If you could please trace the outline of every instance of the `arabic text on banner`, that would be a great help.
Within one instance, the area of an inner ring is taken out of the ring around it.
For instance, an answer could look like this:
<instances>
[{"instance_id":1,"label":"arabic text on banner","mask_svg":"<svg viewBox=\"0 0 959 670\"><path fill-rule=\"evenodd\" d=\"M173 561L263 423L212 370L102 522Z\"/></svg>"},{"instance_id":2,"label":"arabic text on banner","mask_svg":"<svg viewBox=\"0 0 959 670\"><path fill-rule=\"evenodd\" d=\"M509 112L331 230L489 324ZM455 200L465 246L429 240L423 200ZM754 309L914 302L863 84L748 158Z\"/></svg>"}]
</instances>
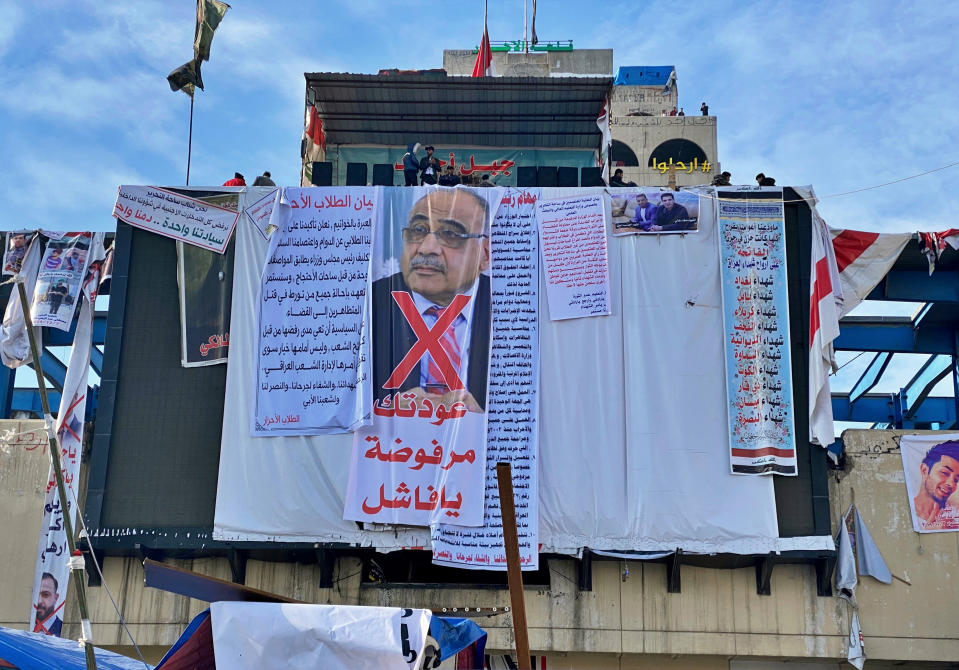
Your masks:
<instances>
[{"instance_id":1,"label":"arabic text on banner","mask_svg":"<svg viewBox=\"0 0 959 670\"><path fill-rule=\"evenodd\" d=\"M786 256L782 191L721 192L717 203L720 232L725 361L732 472L736 474L775 474L796 476L797 470L790 351Z\"/></svg>"},{"instance_id":2,"label":"arabic text on banner","mask_svg":"<svg viewBox=\"0 0 959 670\"><path fill-rule=\"evenodd\" d=\"M86 285L80 289L82 304L67 369L56 427L61 456L61 465L71 524L76 522L75 499L78 488L88 385L89 365L92 345L93 315L92 305L95 301L99 279L99 268L104 256L102 233L97 233L90 250L93 266L87 277ZM64 516L52 466L47 481L41 531L39 535L29 630L56 636L61 636L70 571L68 563L69 553Z\"/></svg>"},{"instance_id":3,"label":"arabic text on banner","mask_svg":"<svg viewBox=\"0 0 959 670\"><path fill-rule=\"evenodd\" d=\"M93 237L93 233L67 233L57 240L49 240L40 264L31 306L31 314L35 327L45 326L69 331L75 314L81 283L88 264L91 244Z\"/></svg>"},{"instance_id":4,"label":"arabic text on banner","mask_svg":"<svg viewBox=\"0 0 959 670\"><path fill-rule=\"evenodd\" d=\"M921 435L902 435L900 445L908 498L914 530L921 533L959 531L959 433L940 433Z\"/></svg>"},{"instance_id":5,"label":"arabic text on banner","mask_svg":"<svg viewBox=\"0 0 959 670\"><path fill-rule=\"evenodd\" d=\"M506 570L506 562L502 534L496 467L497 462L511 463L521 564L524 570L538 570L538 378L538 257L535 206L539 190L517 190L511 189L499 208L492 227L493 342L491 355L487 437L485 512L482 528L466 528L443 524L432 529L431 540L434 563L463 568Z\"/></svg>"},{"instance_id":6,"label":"arabic text on banner","mask_svg":"<svg viewBox=\"0 0 959 670\"><path fill-rule=\"evenodd\" d=\"M264 239L268 239L275 229L275 225L271 224L271 218L276 198L279 194L279 189L275 189L258 199L250 206L246 208L245 213L256 229Z\"/></svg>"},{"instance_id":7,"label":"arabic text on banner","mask_svg":"<svg viewBox=\"0 0 959 670\"><path fill-rule=\"evenodd\" d=\"M374 228L373 271L370 284L374 406L372 424L355 431L344 518L349 520L426 526L444 521L465 526L480 526L483 518L491 310L489 230L503 191L499 189L420 188L389 188L380 202Z\"/></svg>"},{"instance_id":8,"label":"arabic text on banner","mask_svg":"<svg viewBox=\"0 0 959 670\"><path fill-rule=\"evenodd\" d=\"M348 432L363 422L369 406L369 353L361 334L366 292L370 247L370 227L377 191L361 187L286 188L284 203L274 215L279 227L273 236L260 286L255 401L251 430L253 436L318 434Z\"/></svg>"},{"instance_id":9,"label":"arabic text on banner","mask_svg":"<svg viewBox=\"0 0 959 670\"><path fill-rule=\"evenodd\" d=\"M196 246L221 253L225 251L233 232L238 216L238 211L206 202L159 187L123 185L119 187L113 215L130 225Z\"/></svg>"},{"instance_id":10,"label":"arabic text on banner","mask_svg":"<svg viewBox=\"0 0 959 670\"><path fill-rule=\"evenodd\" d=\"M536 211L546 282L550 319L555 320L610 314L609 299L610 289L604 206L602 195L586 195L550 200L538 200Z\"/></svg>"}]
</instances>

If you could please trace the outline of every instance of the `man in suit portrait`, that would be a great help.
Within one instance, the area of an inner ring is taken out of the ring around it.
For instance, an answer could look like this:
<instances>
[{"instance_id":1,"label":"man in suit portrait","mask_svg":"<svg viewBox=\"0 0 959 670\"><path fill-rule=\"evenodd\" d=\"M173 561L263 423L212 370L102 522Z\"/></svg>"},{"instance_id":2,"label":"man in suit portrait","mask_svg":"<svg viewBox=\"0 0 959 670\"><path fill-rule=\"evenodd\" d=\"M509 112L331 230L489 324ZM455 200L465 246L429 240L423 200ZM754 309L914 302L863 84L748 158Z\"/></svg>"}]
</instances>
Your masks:
<instances>
[{"instance_id":1,"label":"man in suit portrait","mask_svg":"<svg viewBox=\"0 0 959 670\"><path fill-rule=\"evenodd\" d=\"M50 572L43 572L41 578L41 585L38 595L38 601L36 605L36 618L33 632L60 637L62 629L62 620L56 613L59 599L58 582Z\"/></svg>"},{"instance_id":2,"label":"man in suit portrait","mask_svg":"<svg viewBox=\"0 0 959 670\"><path fill-rule=\"evenodd\" d=\"M486 405L491 316L490 276L483 274L490 267L489 206L483 198L466 189L432 191L417 201L410 210L407 225L402 229L403 248L400 260L401 271L372 283L374 395L380 401L398 392L412 392L418 398L428 398L433 405L463 402L469 411L484 412ZM425 340L432 341L433 350L414 346Z\"/></svg>"}]
</instances>

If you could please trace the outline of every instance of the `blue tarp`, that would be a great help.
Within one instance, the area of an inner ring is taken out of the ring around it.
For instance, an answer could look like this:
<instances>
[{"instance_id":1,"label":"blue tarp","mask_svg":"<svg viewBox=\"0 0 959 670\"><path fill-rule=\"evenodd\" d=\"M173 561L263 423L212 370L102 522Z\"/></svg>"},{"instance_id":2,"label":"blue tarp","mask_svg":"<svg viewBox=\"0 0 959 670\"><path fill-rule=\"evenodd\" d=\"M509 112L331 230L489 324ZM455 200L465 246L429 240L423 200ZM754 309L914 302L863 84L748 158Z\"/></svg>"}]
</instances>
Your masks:
<instances>
[{"instance_id":1,"label":"blue tarp","mask_svg":"<svg viewBox=\"0 0 959 670\"><path fill-rule=\"evenodd\" d=\"M674 66L623 66L619 68L614 84L618 86L626 85L647 86L652 86L656 85L665 87L669 80L670 74L675 70Z\"/></svg>"},{"instance_id":2,"label":"blue tarp","mask_svg":"<svg viewBox=\"0 0 959 670\"><path fill-rule=\"evenodd\" d=\"M474 642L478 642L473 667L482 667L487 637L487 633L480 628L474 621L464 618L434 616L430 620L430 635L440 644L440 659L444 660L456 654L469 646Z\"/></svg>"},{"instance_id":3,"label":"blue tarp","mask_svg":"<svg viewBox=\"0 0 959 670\"><path fill-rule=\"evenodd\" d=\"M84 649L74 640L0 627L0 658L22 670L85 670L86 664ZM144 670L152 667L139 661L108 651L95 648L95 653L98 669L107 670Z\"/></svg>"}]
</instances>

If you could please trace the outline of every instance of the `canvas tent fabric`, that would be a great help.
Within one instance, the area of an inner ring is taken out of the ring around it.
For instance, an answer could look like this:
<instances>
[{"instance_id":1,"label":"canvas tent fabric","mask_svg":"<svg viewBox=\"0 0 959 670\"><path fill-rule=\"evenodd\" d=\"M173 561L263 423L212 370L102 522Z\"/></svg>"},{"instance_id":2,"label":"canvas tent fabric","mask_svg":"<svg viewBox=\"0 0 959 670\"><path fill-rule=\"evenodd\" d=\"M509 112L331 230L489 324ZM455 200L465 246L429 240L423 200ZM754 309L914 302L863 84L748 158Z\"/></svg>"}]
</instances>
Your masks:
<instances>
[{"instance_id":1,"label":"canvas tent fabric","mask_svg":"<svg viewBox=\"0 0 959 670\"><path fill-rule=\"evenodd\" d=\"M613 551L670 551L753 554L788 549L832 549L831 537L779 538L772 479L729 475L720 299L718 239L711 208L704 207L696 235L610 238L609 258L613 300L612 316L556 322L541 318L540 552L578 555L584 547ZM252 399L256 338L255 300L267 250L266 242L243 217L238 225L232 323L214 529L216 539L237 541L348 542L384 550L430 546L427 528L361 528L342 518L352 436L348 434L308 437L250 438L247 426ZM541 198L556 198L590 193L589 189L541 189ZM545 291L540 290L540 314L547 314Z\"/></svg>"},{"instance_id":2,"label":"canvas tent fabric","mask_svg":"<svg viewBox=\"0 0 959 670\"><path fill-rule=\"evenodd\" d=\"M74 640L0 627L0 658L15 666L24 670L86 670L85 649ZM94 648L97 665L100 670L150 670L151 666L137 660L98 648Z\"/></svg>"}]
</instances>

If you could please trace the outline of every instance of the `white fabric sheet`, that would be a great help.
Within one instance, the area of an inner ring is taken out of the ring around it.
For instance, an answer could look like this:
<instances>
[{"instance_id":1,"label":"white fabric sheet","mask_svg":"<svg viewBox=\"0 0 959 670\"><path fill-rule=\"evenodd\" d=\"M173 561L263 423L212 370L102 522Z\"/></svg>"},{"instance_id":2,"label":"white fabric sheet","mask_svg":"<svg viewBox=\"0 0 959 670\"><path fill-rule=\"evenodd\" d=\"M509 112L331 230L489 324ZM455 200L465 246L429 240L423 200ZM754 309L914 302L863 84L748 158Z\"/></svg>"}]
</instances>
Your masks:
<instances>
[{"instance_id":1,"label":"white fabric sheet","mask_svg":"<svg viewBox=\"0 0 959 670\"><path fill-rule=\"evenodd\" d=\"M556 322L541 318L540 429L540 551L576 554L585 546L603 550L670 550L678 547L688 552L764 553L788 548L779 540L772 479L729 475L717 237L711 208L705 208L698 233L610 238L611 316ZM252 439L246 430L253 391L254 298L267 244L245 216L238 223L231 336L214 537L226 540L353 542L386 550L430 545L426 530L399 527L364 530L342 519L351 435ZM789 548L826 548L830 538L788 538ZM577 195L589 189L542 189L542 198ZM547 315L545 291L540 291L540 315Z\"/></svg>"},{"instance_id":2,"label":"white fabric sheet","mask_svg":"<svg viewBox=\"0 0 959 670\"><path fill-rule=\"evenodd\" d=\"M215 661L218 667L234 670L311 670L317 668L328 670L353 670L357 668L377 668L385 670L411 670L420 664L431 617L430 610L374 607L237 602L211 603L211 622Z\"/></svg>"}]
</instances>

